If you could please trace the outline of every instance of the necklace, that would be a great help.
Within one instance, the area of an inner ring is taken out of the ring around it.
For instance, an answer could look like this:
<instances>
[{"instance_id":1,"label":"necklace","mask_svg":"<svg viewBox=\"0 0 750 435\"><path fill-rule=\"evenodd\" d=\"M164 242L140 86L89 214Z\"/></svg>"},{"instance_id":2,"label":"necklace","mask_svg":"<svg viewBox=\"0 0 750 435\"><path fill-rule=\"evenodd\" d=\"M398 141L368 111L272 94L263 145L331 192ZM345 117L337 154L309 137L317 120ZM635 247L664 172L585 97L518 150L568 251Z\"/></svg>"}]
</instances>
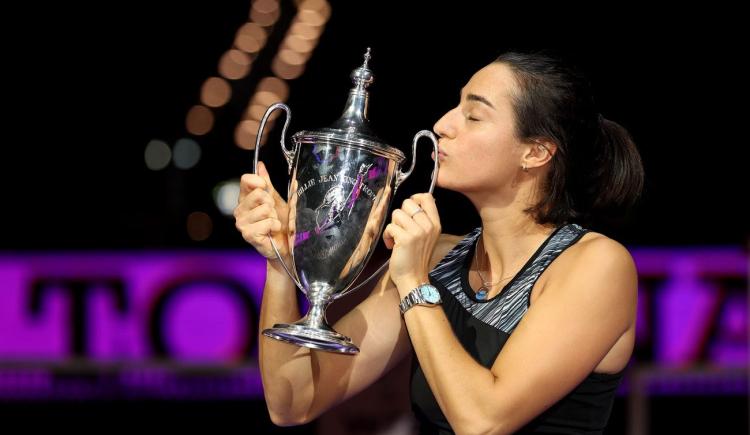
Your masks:
<instances>
[{"instance_id":1,"label":"necklace","mask_svg":"<svg viewBox=\"0 0 750 435\"><path fill-rule=\"evenodd\" d=\"M477 254L478 249L475 249L475 256L477 265L477 269L476 271L482 282L483 283L479 290L476 293L475 297L481 301L486 300L488 294L494 286L512 277L514 275L509 275L500 279L497 282L493 283L486 281L482 275L480 270L481 266L479 262L479 257Z\"/></svg>"}]
</instances>

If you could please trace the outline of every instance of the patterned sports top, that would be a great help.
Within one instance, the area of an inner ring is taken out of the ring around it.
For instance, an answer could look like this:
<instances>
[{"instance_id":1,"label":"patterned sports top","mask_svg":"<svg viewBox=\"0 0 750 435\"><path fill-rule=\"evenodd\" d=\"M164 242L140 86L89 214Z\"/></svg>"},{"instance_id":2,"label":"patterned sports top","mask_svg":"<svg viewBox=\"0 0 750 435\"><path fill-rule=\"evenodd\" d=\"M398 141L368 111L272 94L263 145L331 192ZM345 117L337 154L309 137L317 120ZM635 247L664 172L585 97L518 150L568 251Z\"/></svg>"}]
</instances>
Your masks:
<instances>
[{"instance_id":1,"label":"patterned sports top","mask_svg":"<svg viewBox=\"0 0 750 435\"><path fill-rule=\"evenodd\" d=\"M588 231L576 224L569 224L558 228L548 237L516 275L496 296L486 300L478 300L468 282L468 273L477 239L481 233L481 227L475 229L454 247L436 266L430 273L430 282L437 287L443 300L442 306L456 336L472 357L485 367L490 368L503 346L529 307L531 290L541 274L557 256L580 239ZM522 428L517 433L595 434L602 433L610 415L616 391L624 371L614 374L592 373L570 393ZM411 382L411 398L413 411L420 423L420 434L453 434L452 429L433 396L418 361L414 355Z\"/></svg>"}]
</instances>

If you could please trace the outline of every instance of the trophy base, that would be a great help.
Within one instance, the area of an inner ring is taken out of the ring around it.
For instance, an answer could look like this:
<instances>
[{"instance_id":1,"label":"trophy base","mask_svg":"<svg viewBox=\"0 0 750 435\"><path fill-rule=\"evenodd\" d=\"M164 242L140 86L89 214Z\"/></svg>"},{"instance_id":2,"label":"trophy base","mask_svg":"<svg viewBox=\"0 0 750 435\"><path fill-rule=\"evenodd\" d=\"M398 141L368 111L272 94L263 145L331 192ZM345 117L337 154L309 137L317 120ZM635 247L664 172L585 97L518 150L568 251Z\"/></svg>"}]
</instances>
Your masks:
<instances>
[{"instance_id":1,"label":"trophy base","mask_svg":"<svg viewBox=\"0 0 750 435\"><path fill-rule=\"evenodd\" d=\"M347 354L358 354L359 350L357 346L352 343L350 338L336 332L331 329L325 329L313 328L309 326L296 324L276 324L273 328L265 329L262 335L282 341L310 348L332 352Z\"/></svg>"}]
</instances>

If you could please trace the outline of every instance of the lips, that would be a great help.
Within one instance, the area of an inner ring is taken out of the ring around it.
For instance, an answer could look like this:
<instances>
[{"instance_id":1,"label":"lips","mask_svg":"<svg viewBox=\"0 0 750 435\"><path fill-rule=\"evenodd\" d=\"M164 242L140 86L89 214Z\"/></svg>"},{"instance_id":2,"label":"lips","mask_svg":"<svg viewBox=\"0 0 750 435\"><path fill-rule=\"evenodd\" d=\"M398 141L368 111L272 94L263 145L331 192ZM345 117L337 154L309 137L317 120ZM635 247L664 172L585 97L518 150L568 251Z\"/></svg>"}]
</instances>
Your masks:
<instances>
[{"instance_id":1,"label":"lips","mask_svg":"<svg viewBox=\"0 0 750 435\"><path fill-rule=\"evenodd\" d=\"M441 159L445 158L447 155L441 145L438 142L438 155L437 157ZM434 160L436 156L434 150L431 154L432 159Z\"/></svg>"}]
</instances>

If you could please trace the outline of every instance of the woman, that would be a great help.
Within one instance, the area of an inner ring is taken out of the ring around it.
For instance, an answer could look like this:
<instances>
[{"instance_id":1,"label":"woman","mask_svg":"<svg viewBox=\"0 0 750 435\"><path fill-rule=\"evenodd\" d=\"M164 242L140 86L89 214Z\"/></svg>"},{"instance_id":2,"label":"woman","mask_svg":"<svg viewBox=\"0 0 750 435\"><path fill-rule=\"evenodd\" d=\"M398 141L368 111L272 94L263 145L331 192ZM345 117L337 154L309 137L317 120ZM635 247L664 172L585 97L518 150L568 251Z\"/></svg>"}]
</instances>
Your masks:
<instances>
[{"instance_id":1,"label":"woman","mask_svg":"<svg viewBox=\"0 0 750 435\"><path fill-rule=\"evenodd\" d=\"M404 201L382 233L387 247L392 250L389 269L369 296L333 327L360 345L361 353L355 357L315 351L264 338L260 341L260 361L266 401L273 422L282 425L306 423L374 382L411 352L416 355L411 384L412 403L424 433L601 433L607 423L616 390L633 350L637 287L636 269L627 250L615 241L581 226L605 213L631 206L642 188L643 172L637 151L624 128L600 116L584 78L555 59L539 54L507 53L476 73L462 90L459 104L436 123L441 163L438 186L465 194L480 214L482 226L464 236L441 234L440 218L432 195L419 193ZM299 319L295 289L274 254L266 235L270 232L288 258L284 238L287 210L283 200L274 190L263 167L261 176L243 175L241 199L235 214L242 236L270 260L261 311L261 329Z\"/></svg>"}]
</instances>

